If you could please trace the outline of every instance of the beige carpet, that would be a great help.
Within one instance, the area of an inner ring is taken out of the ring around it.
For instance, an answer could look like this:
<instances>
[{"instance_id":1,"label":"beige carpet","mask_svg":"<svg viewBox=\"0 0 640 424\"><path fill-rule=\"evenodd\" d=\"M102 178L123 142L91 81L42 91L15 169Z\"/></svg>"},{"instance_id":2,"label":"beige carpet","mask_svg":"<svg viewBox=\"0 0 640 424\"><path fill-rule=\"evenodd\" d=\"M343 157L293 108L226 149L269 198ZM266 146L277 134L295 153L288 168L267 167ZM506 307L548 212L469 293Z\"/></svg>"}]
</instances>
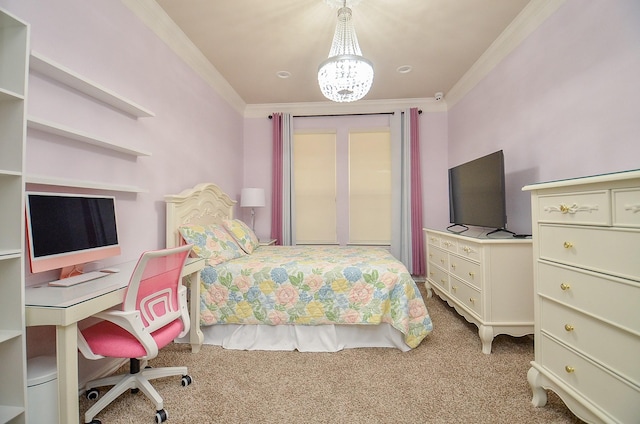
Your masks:
<instances>
[{"instance_id":1,"label":"beige carpet","mask_svg":"<svg viewBox=\"0 0 640 424\"><path fill-rule=\"evenodd\" d=\"M153 382L164 398L164 405L169 414L169 423L477 423L580 423L553 392L549 392L549 403L541 409L531 406L531 392L526 379L529 363L533 358L533 342L531 337L498 336L494 341L492 355L483 355L476 327L468 323L443 301L436 297L426 301L435 329L418 348L405 353L392 349L374 348L345 350L337 353L318 353L247 351L232 351L212 346L204 346L199 354L191 354L188 344L168 345L150 365L157 366L187 365L195 383L187 387L180 387L180 378L170 377ZM104 424L137 423L154 423L154 405L140 393L135 395L125 394L97 416ZM80 397L81 420L90 402Z\"/></svg>"}]
</instances>

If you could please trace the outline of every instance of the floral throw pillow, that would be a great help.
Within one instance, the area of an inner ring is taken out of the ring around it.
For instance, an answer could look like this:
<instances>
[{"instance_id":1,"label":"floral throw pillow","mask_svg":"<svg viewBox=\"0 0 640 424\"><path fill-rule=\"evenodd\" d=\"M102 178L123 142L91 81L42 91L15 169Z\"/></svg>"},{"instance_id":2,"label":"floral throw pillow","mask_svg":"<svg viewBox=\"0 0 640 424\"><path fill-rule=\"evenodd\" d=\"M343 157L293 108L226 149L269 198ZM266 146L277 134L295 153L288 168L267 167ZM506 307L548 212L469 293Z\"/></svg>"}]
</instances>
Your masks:
<instances>
[{"instance_id":1,"label":"floral throw pillow","mask_svg":"<svg viewBox=\"0 0 640 424\"><path fill-rule=\"evenodd\" d=\"M259 245L259 241L253 230L242 221L237 219L228 219L223 221L223 224L228 231L247 254L251 254Z\"/></svg>"},{"instance_id":2,"label":"floral throw pillow","mask_svg":"<svg viewBox=\"0 0 640 424\"><path fill-rule=\"evenodd\" d=\"M216 265L231 259L237 258L246 254L230 234L220 225L209 225L205 226L199 225L184 225L179 228L180 233L186 242L194 245L193 251L198 257L203 258L208 265Z\"/></svg>"}]
</instances>

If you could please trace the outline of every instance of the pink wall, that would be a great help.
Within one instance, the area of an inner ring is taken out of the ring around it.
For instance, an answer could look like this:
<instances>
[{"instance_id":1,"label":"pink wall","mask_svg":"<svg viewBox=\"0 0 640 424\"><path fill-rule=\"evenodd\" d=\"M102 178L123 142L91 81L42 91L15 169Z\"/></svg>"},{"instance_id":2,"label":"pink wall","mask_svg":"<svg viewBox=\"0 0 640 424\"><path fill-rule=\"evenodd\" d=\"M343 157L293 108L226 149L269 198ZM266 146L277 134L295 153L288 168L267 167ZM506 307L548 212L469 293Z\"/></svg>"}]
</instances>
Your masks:
<instances>
[{"instance_id":1,"label":"pink wall","mask_svg":"<svg viewBox=\"0 0 640 424\"><path fill-rule=\"evenodd\" d=\"M156 117L136 119L97 102L36 74L30 77L28 104L29 115L66 126L141 150L151 152L151 156L138 158L31 130L28 131L26 165L27 173L141 187L149 192L136 194L113 192L117 199L122 254L114 263L135 259L145 250L163 247L165 242L165 208L163 198L164 194L175 194L200 182L213 181L232 196L241 191L243 175L243 117L232 108L133 14L120 1L104 0L57 0L53 2L37 0L0 0L0 6L31 25L31 46L34 51L117 93L154 112ZM28 189L66 190L62 188L28 186ZM45 277L28 275L28 281Z\"/></svg>"},{"instance_id":2,"label":"pink wall","mask_svg":"<svg viewBox=\"0 0 640 424\"><path fill-rule=\"evenodd\" d=\"M531 231L529 194L520 192L522 186L535 182L569 178L638 168L640 164L640 121L638 114L640 106L640 3L636 0L618 0L614 2L568 0L534 32L471 92L449 111L448 147L450 167L498 149L504 149L507 184L509 228L519 232Z\"/></svg>"}]
</instances>

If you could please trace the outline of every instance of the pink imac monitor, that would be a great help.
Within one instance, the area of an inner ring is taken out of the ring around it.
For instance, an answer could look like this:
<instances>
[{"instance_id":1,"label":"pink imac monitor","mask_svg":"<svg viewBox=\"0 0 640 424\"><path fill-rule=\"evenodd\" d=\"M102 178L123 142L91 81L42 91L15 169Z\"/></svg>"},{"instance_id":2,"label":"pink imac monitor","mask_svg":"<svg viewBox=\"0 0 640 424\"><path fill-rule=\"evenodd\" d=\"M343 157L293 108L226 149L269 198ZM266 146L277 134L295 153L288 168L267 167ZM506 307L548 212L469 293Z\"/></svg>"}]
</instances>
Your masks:
<instances>
[{"instance_id":1,"label":"pink imac monitor","mask_svg":"<svg viewBox=\"0 0 640 424\"><path fill-rule=\"evenodd\" d=\"M35 273L61 268L61 277L82 273L82 264L120 255L120 247L118 239L114 197L53 193L26 192L26 217L27 239L31 272Z\"/></svg>"}]
</instances>

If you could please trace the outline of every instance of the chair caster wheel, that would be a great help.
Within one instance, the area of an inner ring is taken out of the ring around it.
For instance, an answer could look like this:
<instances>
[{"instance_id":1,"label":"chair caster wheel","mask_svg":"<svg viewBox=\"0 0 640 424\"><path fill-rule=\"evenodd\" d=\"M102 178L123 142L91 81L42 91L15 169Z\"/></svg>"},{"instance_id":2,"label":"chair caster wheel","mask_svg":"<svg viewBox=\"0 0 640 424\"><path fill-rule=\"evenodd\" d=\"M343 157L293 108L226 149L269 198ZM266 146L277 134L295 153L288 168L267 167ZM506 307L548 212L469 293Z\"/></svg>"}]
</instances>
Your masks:
<instances>
[{"instance_id":1,"label":"chair caster wheel","mask_svg":"<svg viewBox=\"0 0 640 424\"><path fill-rule=\"evenodd\" d=\"M189 385L193 382L192 377L188 375L184 375L183 377L182 375L181 384L184 388L185 387Z\"/></svg>"},{"instance_id":2,"label":"chair caster wheel","mask_svg":"<svg viewBox=\"0 0 640 424\"><path fill-rule=\"evenodd\" d=\"M91 390L87 390L85 395L88 400L94 400L98 399L99 395L99 391L96 389L89 389ZM100 422L96 423L94 424L100 424L98 423Z\"/></svg>"},{"instance_id":3,"label":"chair caster wheel","mask_svg":"<svg viewBox=\"0 0 640 424\"><path fill-rule=\"evenodd\" d=\"M88 424L102 424L100 420L96 419L94 419Z\"/></svg>"},{"instance_id":4,"label":"chair caster wheel","mask_svg":"<svg viewBox=\"0 0 640 424\"><path fill-rule=\"evenodd\" d=\"M168 420L168 414L166 410L165 409L161 409L156 412L155 419L156 424L160 424Z\"/></svg>"}]
</instances>

